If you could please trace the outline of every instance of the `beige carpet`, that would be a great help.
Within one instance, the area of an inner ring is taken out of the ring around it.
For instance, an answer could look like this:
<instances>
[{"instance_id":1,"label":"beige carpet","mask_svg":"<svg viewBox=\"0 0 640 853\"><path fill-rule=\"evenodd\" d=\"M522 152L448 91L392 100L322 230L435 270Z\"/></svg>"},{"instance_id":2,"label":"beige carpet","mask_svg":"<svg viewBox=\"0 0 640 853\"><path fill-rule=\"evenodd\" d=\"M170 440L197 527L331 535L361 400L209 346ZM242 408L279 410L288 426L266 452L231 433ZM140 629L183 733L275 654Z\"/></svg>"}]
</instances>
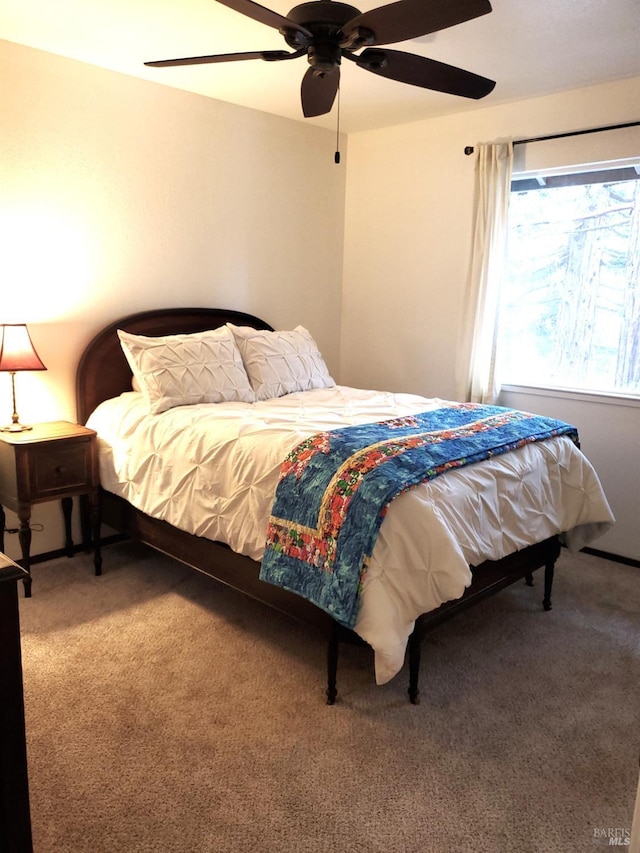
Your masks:
<instances>
[{"instance_id":1,"label":"beige carpet","mask_svg":"<svg viewBox=\"0 0 640 853\"><path fill-rule=\"evenodd\" d=\"M325 648L316 634L159 555L129 543L105 548L105 575L94 579L90 557L65 558L34 566L34 598L20 601L33 834L36 853L280 853L446 853L541 853L591 851L605 845L600 830L631 827L640 752L640 570L590 556L562 554L557 568L553 611L541 611L541 576L532 590L520 583L438 629L424 642L421 706L408 703L406 671L385 687L374 685L370 650L351 646L342 650L338 684L340 700L333 708L324 704Z\"/></svg>"}]
</instances>

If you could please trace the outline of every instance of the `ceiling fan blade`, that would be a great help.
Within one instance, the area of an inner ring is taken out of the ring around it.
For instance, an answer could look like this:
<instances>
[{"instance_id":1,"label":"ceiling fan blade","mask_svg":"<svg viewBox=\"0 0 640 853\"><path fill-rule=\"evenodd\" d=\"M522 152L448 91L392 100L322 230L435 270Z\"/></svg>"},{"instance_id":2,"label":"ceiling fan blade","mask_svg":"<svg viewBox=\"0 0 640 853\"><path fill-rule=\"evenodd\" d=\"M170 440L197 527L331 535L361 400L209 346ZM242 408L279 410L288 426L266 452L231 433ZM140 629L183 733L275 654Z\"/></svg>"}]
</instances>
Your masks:
<instances>
[{"instance_id":1,"label":"ceiling fan blade","mask_svg":"<svg viewBox=\"0 0 640 853\"><path fill-rule=\"evenodd\" d=\"M489 94L495 87L495 81L447 64L417 55L388 49L366 49L362 54L349 56L358 66L381 76L401 82L449 94L475 99L479 99Z\"/></svg>"},{"instance_id":2,"label":"ceiling fan blade","mask_svg":"<svg viewBox=\"0 0 640 853\"><path fill-rule=\"evenodd\" d=\"M296 22L250 0L217 0L222 4L236 11L261 23L279 30L294 31L302 34L308 38L312 37L311 32L301 25Z\"/></svg>"},{"instance_id":3,"label":"ceiling fan blade","mask_svg":"<svg viewBox=\"0 0 640 853\"><path fill-rule=\"evenodd\" d=\"M303 78L301 88L301 96L303 113L305 117L316 117L330 112L332 108L338 89L340 80L340 70L338 66L323 75L316 75L310 66Z\"/></svg>"},{"instance_id":4,"label":"ceiling fan blade","mask_svg":"<svg viewBox=\"0 0 640 853\"><path fill-rule=\"evenodd\" d=\"M456 25L491 12L492 8L489 0L398 0L396 2L376 8L351 19L343 29L348 47L360 44L359 46L391 44L415 38Z\"/></svg>"},{"instance_id":5,"label":"ceiling fan blade","mask_svg":"<svg viewBox=\"0 0 640 853\"><path fill-rule=\"evenodd\" d=\"M284 51L270 50L272 51L263 51L245 52L173 59L148 62L144 62L144 66L157 67L179 66L237 61L256 59L261 59L267 61L277 61L296 58L304 54L305 50L301 50L291 53Z\"/></svg>"}]
</instances>

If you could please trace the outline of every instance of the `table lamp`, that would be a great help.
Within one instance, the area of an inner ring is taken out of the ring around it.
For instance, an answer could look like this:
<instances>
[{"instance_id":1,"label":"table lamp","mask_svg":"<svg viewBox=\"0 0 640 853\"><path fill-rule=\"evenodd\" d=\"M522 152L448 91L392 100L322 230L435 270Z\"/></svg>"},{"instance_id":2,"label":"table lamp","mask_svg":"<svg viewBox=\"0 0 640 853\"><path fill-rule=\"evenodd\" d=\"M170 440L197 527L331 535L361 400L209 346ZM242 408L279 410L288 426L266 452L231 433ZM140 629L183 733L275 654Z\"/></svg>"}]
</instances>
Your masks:
<instances>
[{"instance_id":1,"label":"table lamp","mask_svg":"<svg viewBox=\"0 0 640 853\"><path fill-rule=\"evenodd\" d=\"M13 405L12 424L0 428L4 432L20 432L31 428L20 423L16 408L15 373L20 371L47 370L34 348L26 325L22 324L6 324L0 326L0 371L11 373Z\"/></svg>"}]
</instances>

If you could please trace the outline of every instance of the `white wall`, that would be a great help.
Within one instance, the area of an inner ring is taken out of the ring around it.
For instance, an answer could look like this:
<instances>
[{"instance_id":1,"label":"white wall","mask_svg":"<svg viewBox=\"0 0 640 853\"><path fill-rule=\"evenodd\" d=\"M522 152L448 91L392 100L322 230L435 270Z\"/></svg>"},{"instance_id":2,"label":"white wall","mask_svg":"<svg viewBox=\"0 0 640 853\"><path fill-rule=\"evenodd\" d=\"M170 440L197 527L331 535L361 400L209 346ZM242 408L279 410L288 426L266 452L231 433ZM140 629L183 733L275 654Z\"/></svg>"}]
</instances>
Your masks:
<instances>
[{"instance_id":1,"label":"white wall","mask_svg":"<svg viewBox=\"0 0 640 853\"><path fill-rule=\"evenodd\" d=\"M455 398L458 333L469 260L474 180L474 157L464 156L465 145L508 138L524 138L637 120L640 78L500 106L480 108L476 111L350 136L345 221L345 255L343 288L341 378L347 384L413 392L449 399ZM640 520L637 471L628 458L638 458L636 443L640 430L640 408L628 407L617 435L625 438L607 447L603 435L608 416L591 409L581 409L579 427L597 431L597 440L583 440L584 449L606 481L608 497L619 520L615 529L593 545L624 556L640 559ZM543 403L537 398L542 407L561 418L557 397Z\"/></svg>"},{"instance_id":2,"label":"white wall","mask_svg":"<svg viewBox=\"0 0 640 853\"><path fill-rule=\"evenodd\" d=\"M334 164L335 135L329 131L224 103L5 42L0 42L0 288L0 322L27 322L47 372L17 375L18 412L24 422L75 418L75 367L83 347L99 328L125 314L154 307L198 305L235 308L260 315L276 327L287 328L302 322L315 336L335 376L339 369L340 321L345 169ZM40 553L62 545L59 507L47 504L36 508L32 520L46 524L44 533L34 532L32 553ZM8 374L0 374L0 420L10 421L11 401ZM20 555L15 535L5 538L9 555Z\"/></svg>"},{"instance_id":3,"label":"white wall","mask_svg":"<svg viewBox=\"0 0 640 853\"><path fill-rule=\"evenodd\" d=\"M528 391L504 390L498 402L503 405L560 419L579 426L581 448L594 465L615 515L617 523L612 530L593 542L592 547L630 558L640 559L640 453L636 450L640 427L640 401L610 400L579 394L566 397L554 392L543 393L534 389Z\"/></svg>"}]
</instances>

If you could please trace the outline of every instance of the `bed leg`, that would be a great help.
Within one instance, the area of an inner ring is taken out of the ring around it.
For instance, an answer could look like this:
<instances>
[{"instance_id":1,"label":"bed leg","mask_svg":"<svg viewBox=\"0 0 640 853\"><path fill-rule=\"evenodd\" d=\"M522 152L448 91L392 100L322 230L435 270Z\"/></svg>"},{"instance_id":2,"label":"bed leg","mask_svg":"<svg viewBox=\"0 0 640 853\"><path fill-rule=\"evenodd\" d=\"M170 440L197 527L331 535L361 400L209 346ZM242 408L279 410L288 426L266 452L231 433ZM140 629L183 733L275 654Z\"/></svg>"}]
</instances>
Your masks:
<instances>
[{"instance_id":1,"label":"bed leg","mask_svg":"<svg viewBox=\"0 0 640 853\"><path fill-rule=\"evenodd\" d=\"M533 574L532 572L528 572L525 576L525 582L527 586L532 587L533 585Z\"/></svg>"},{"instance_id":2,"label":"bed leg","mask_svg":"<svg viewBox=\"0 0 640 853\"><path fill-rule=\"evenodd\" d=\"M408 692L411 703L415 705L420 704L419 693L419 677L421 657L421 641L415 627L408 640L409 665L409 670L410 678Z\"/></svg>"},{"instance_id":3,"label":"bed leg","mask_svg":"<svg viewBox=\"0 0 640 853\"><path fill-rule=\"evenodd\" d=\"M334 622L328 642L327 655L327 688L326 693L327 699L326 704L331 705L335 703L337 695L337 688L336 684L337 676L338 654L338 626Z\"/></svg>"},{"instance_id":4,"label":"bed leg","mask_svg":"<svg viewBox=\"0 0 640 853\"><path fill-rule=\"evenodd\" d=\"M545 611L549 611L552 609L551 596L554 574L555 561L545 564L544 587L543 607Z\"/></svg>"}]
</instances>

